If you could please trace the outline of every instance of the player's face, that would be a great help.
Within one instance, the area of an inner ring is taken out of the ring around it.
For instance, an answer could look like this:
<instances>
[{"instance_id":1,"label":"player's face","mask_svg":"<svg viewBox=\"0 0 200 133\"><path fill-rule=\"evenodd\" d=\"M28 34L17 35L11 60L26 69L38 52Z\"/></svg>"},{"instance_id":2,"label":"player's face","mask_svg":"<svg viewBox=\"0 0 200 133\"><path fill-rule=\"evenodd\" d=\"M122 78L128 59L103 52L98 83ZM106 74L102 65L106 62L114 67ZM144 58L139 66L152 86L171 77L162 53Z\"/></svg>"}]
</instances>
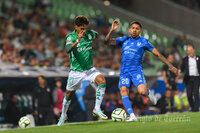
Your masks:
<instances>
[{"instance_id":1,"label":"player's face","mask_svg":"<svg viewBox=\"0 0 200 133\"><path fill-rule=\"evenodd\" d=\"M77 34L81 32L83 32L85 36L85 33L87 29L87 25L84 24L83 26L77 26L75 25L76 32Z\"/></svg>"},{"instance_id":2,"label":"player's face","mask_svg":"<svg viewBox=\"0 0 200 133\"><path fill-rule=\"evenodd\" d=\"M169 55L168 57L168 61L171 63L175 62L174 61L174 56L173 55Z\"/></svg>"},{"instance_id":3,"label":"player's face","mask_svg":"<svg viewBox=\"0 0 200 133\"><path fill-rule=\"evenodd\" d=\"M44 84L45 83L45 79L43 79L43 78L39 76L38 79L38 83L40 84Z\"/></svg>"},{"instance_id":4,"label":"player's face","mask_svg":"<svg viewBox=\"0 0 200 133\"><path fill-rule=\"evenodd\" d=\"M192 57L194 57L195 50L194 49L192 46L188 46L187 49L187 54Z\"/></svg>"},{"instance_id":5,"label":"player's face","mask_svg":"<svg viewBox=\"0 0 200 133\"><path fill-rule=\"evenodd\" d=\"M132 38L137 38L142 32L142 31L139 25L137 24L132 24L129 29L129 32Z\"/></svg>"}]
</instances>

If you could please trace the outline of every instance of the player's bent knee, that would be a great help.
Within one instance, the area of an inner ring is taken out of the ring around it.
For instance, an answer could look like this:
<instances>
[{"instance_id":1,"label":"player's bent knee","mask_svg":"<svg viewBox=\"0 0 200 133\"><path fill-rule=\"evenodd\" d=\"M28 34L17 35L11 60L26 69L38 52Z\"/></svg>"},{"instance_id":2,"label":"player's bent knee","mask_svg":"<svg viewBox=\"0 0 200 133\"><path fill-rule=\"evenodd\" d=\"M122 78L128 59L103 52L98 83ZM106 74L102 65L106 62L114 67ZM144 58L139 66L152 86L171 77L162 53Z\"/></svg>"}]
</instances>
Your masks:
<instances>
[{"instance_id":1,"label":"player's bent knee","mask_svg":"<svg viewBox=\"0 0 200 133\"><path fill-rule=\"evenodd\" d=\"M126 87L122 87L121 86L120 91L121 96L127 96L128 94L128 89Z\"/></svg>"},{"instance_id":2,"label":"player's bent knee","mask_svg":"<svg viewBox=\"0 0 200 133\"><path fill-rule=\"evenodd\" d=\"M138 93L141 95L142 95L146 96L147 94L147 90L145 89L138 89Z\"/></svg>"},{"instance_id":3,"label":"player's bent knee","mask_svg":"<svg viewBox=\"0 0 200 133\"><path fill-rule=\"evenodd\" d=\"M102 84L106 84L106 81L103 75L99 75L95 78L95 82L100 85Z\"/></svg>"}]
</instances>

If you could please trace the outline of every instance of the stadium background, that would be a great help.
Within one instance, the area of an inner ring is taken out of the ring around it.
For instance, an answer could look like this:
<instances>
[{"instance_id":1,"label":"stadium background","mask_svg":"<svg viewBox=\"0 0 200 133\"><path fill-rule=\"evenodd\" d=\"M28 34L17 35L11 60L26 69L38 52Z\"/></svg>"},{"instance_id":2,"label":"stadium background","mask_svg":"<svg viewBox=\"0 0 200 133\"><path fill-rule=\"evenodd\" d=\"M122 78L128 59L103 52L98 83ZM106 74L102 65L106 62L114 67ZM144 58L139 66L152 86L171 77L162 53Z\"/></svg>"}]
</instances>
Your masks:
<instances>
[{"instance_id":1,"label":"stadium background","mask_svg":"<svg viewBox=\"0 0 200 133\"><path fill-rule=\"evenodd\" d=\"M78 15L84 15L90 18L90 27L99 32L100 36L94 43L94 65L105 75L107 82L107 87L105 99L103 105L108 114L116 107L121 106L121 102L118 101L119 95L117 88L120 64L120 49L115 47L108 47L104 45L103 40L108 31L111 22L115 19L120 19L120 27L114 36L128 35L129 22L136 20L140 21L144 26L142 36L146 37L163 55L167 55L167 53L172 52L176 55L176 60L179 64L181 59L185 54L185 45L192 42L196 48L196 52L199 53L200 42L199 37L199 24L200 20L199 11L199 1L189 3L177 0L170 1L170 0L163 1L155 0L145 1L137 0L111 1L111 6L108 1L84 0L48 0L44 1L36 0L1 0L0 3L1 10L0 15L0 26L1 30L0 39L0 55L1 53L0 68L0 122L4 124L4 110L10 94L14 92L18 94L18 107L20 108L22 115L32 112L31 94L37 82L37 76L42 74L46 77L48 82L52 89L54 89L54 80L57 76L62 78L62 89L65 90L69 65L69 57L65 53L63 49L65 42L65 35L69 33L73 30L73 19ZM146 74L148 86L152 88L157 93L157 97L161 98L165 90L164 84L161 77L161 69L163 64L154 58L152 54L147 53L144 58L144 70ZM71 117L68 121L83 121L87 120L85 108L83 100L84 96L84 92L80 91L78 91L71 107ZM139 109L138 114L153 114L161 113L161 108L159 105L156 107L149 106L148 103L143 102L132 106ZM23 55L23 49L32 49L34 53L33 57ZM181 91L186 87L179 81L179 90ZM88 83L84 82L82 88L83 91L86 87ZM133 87L132 97L137 96ZM161 11L157 13L156 8ZM143 96L138 98L144 100ZM158 112L155 108L160 109Z\"/></svg>"}]
</instances>

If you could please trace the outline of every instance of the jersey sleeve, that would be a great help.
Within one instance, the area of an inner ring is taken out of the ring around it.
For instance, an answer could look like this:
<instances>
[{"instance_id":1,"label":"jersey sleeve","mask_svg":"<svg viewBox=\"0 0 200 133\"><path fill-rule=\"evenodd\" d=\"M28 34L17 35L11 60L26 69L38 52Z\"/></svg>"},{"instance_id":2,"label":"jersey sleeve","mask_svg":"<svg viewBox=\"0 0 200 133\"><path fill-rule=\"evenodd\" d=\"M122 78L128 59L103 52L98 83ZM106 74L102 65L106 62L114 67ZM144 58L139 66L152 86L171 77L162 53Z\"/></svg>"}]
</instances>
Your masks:
<instances>
[{"instance_id":1,"label":"jersey sleeve","mask_svg":"<svg viewBox=\"0 0 200 133\"><path fill-rule=\"evenodd\" d=\"M70 34L66 36L66 41L65 46L73 44L72 39L70 35Z\"/></svg>"},{"instance_id":2,"label":"jersey sleeve","mask_svg":"<svg viewBox=\"0 0 200 133\"><path fill-rule=\"evenodd\" d=\"M69 53L67 52L71 51L72 47L72 45L76 40L71 36L73 35L69 34L66 36L66 40L65 45L64 47L66 52Z\"/></svg>"},{"instance_id":3,"label":"jersey sleeve","mask_svg":"<svg viewBox=\"0 0 200 133\"><path fill-rule=\"evenodd\" d=\"M147 50L151 52L154 48L154 46L147 40L146 39L144 45L145 43L144 47L146 51Z\"/></svg>"},{"instance_id":4,"label":"jersey sleeve","mask_svg":"<svg viewBox=\"0 0 200 133\"><path fill-rule=\"evenodd\" d=\"M123 42L127 40L128 37L127 36L123 36L123 37L116 38L116 45L118 46L122 46Z\"/></svg>"},{"instance_id":5,"label":"jersey sleeve","mask_svg":"<svg viewBox=\"0 0 200 133\"><path fill-rule=\"evenodd\" d=\"M89 30L91 31L92 39L93 39L97 38L98 34L99 33L93 30Z\"/></svg>"}]
</instances>

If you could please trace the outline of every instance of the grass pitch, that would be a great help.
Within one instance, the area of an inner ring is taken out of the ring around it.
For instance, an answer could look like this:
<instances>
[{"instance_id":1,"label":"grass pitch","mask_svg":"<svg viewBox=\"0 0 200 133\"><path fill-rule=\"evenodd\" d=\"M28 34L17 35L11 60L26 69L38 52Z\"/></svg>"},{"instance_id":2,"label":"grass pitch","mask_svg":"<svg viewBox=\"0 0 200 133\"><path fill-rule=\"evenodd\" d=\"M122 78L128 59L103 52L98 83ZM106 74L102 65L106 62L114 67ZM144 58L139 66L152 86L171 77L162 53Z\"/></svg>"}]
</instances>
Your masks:
<instances>
[{"instance_id":1,"label":"grass pitch","mask_svg":"<svg viewBox=\"0 0 200 133\"><path fill-rule=\"evenodd\" d=\"M71 123L67 123L64 125L59 127L55 125L51 126L47 126L31 128L27 129L14 129L10 130L2 131L0 133L156 133L154 132L163 133L199 133L200 131L200 112L194 113L189 112L187 113L181 113L164 115L160 115L139 117L137 122L114 122L111 120L101 121L89 122Z\"/></svg>"}]
</instances>

